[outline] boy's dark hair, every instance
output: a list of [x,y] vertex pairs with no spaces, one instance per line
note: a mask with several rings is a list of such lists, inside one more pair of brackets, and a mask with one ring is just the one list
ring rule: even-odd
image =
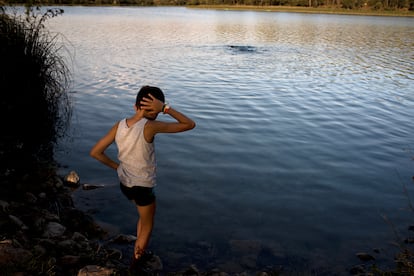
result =
[[148,94],[150,94],[159,100],[163,102],[165,102],[165,97],[163,92],[160,88],[152,86],[143,86],[139,91],[136,98],[136,103],[134,104],[138,107],[136,108],[140,108],[140,103],[142,99],[146,97],[148,98],[149,97]]

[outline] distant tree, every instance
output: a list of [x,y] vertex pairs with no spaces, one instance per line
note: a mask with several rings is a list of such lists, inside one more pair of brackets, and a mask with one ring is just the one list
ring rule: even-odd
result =
[[353,9],[354,7],[354,0],[342,0],[342,8],[349,9]]

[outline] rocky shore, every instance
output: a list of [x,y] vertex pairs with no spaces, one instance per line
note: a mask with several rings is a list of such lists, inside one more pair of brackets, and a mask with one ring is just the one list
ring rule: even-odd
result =
[[[18,192],[0,186],[0,267],[1,275],[142,275],[211,275],[224,276],[230,274],[216,269],[206,272],[201,272],[194,264],[181,271],[164,273],[161,259],[157,255],[153,255],[146,263],[146,274],[129,272],[130,257],[135,240],[135,236],[121,234],[115,237],[110,237],[91,217],[75,207],[72,198],[71,193],[76,185],[79,185],[76,173],[72,172],[64,177],[52,174],[42,183],[33,183],[33,187],[38,187],[30,191]],[[265,272],[254,273],[254,275],[279,275],[275,270],[271,273]],[[82,186],[83,189],[92,189],[100,187]],[[245,272],[238,275],[252,275]]]
[[71,188],[65,184],[64,179],[54,174],[41,187],[36,193],[30,192],[25,192],[19,195],[11,195],[9,191],[2,190],[0,204],[0,267],[3,275],[125,275],[127,271],[127,264],[122,263],[123,252],[116,247],[118,243],[132,242],[131,237],[122,237],[104,243],[105,233],[94,221],[90,216],[75,208],[71,196]]

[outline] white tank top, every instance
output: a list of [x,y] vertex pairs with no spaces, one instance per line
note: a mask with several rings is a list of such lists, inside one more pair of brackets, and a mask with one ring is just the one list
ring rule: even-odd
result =
[[118,148],[118,157],[120,164],[117,170],[118,176],[121,183],[128,187],[139,186],[148,187],[152,187],[156,185],[156,164],[154,143],[148,143],[144,137],[144,127],[148,119],[143,118],[130,127],[129,128],[126,122],[126,118],[120,121],[116,132],[115,141]]

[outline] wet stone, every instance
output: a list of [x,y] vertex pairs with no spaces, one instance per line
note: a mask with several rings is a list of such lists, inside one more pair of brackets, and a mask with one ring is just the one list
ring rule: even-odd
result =
[[56,222],[49,222],[43,235],[45,237],[52,238],[62,236],[65,231],[66,231],[66,227]]

